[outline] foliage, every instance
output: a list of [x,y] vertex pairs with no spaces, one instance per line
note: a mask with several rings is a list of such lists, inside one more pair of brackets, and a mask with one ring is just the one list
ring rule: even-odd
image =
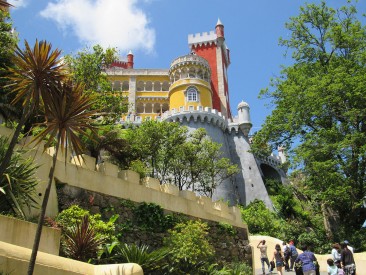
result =
[[164,211],[161,206],[153,203],[149,203],[143,202],[133,210],[134,218],[137,225],[145,230],[151,230],[157,232],[162,232],[169,228],[173,227],[176,221],[173,217],[174,216],[164,215]]
[[0,9],[0,113],[4,118],[6,120],[12,119],[14,120],[20,117],[20,112],[21,108],[17,108],[9,103],[13,100],[13,96],[9,94],[9,89],[4,87],[7,81],[6,76],[6,71],[7,67],[12,66],[11,59],[12,54],[16,46],[17,42],[17,38],[12,31],[12,24],[9,13],[4,10]]
[[186,127],[181,127],[178,123],[174,123],[151,121],[147,121],[137,128],[132,127],[126,130],[125,137],[131,147],[131,161],[134,161],[132,167],[140,173],[157,178],[163,183],[170,183],[178,186],[180,190],[187,189],[191,189],[207,196],[212,197],[213,192],[222,181],[238,172],[237,166],[230,163],[229,159],[222,157],[222,153],[220,149],[221,145],[212,141],[208,136],[204,129],[199,129],[189,134]]
[[249,231],[253,234],[265,235],[276,236],[278,231],[279,233],[281,228],[280,223],[278,219],[275,214],[268,209],[262,201],[256,199],[256,200],[252,201],[249,205],[241,209],[241,213],[243,221],[248,225]]
[[[122,137],[121,130],[117,126],[113,125],[105,125],[98,127],[97,131],[90,132],[89,130],[87,136],[83,135],[81,138],[83,144],[85,148],[89,151],[91,156],[95,158],[97,163],[105,161],[115,162],[115,160],[119,160],[123,161],[128,158],[129,150],[129,145],[126,140]],[[125,161],[121,164],[123,166],[127,165]]]
[[184,223],[179,223],[172,229],[168,231],[169,235],[164,240],[165,247],[171,252],[169,259],[169,264],[177,270],[193,273],[198,270],[204,265],[208,265],[215,252],[214,249],[209,242],[207,238],[208,232],[208,226],[206,223],[199,221],[193,221],[191,220]]
[[107,48],[105,51],[100,45],[96,45],[91,48],[86,48],[78,52],[75,56],[69,55],[65,56],[65,60],[69,67],[69,69],[72,73],[73,79],[76,83],[83,83],[86,90],[99,91],[110,90],[110,84],[107,79],[106,75],[103,74],[103,70],[113,62],[116,58],[116,49],[112,48]]
[[208,273],[211,275],[242,275],[251,274],[253,273],[252,268],[245,263],[239,262],[232,262],[234,263],[229,263],[225,264],[223,268],[221,269],[214,268],[213,270]]
[[[3,177],[0,178],[0,211],[3,213],[7,213],[11,212],[24,219],[25,217],[23,210],[26,206],[29,209],[38,205],[34,198],[36,195],[36,186],[38,182],[35,176],[35,173],[38,166],[34,164],[31,158],[25,158],[26,151],[22,150],[17,150],[12,154],[10,162],[5,171]],[[2,161],[8,146],[8,139],[4,137],[0,137],[0,161]]]
[[[318,4],[308,4],[301,8],[298,16],[290,18],[285,27],[290,31],[288,38],[280,39],[280,44],[286,47],[293,59],[293,65],[284,67],[279,77],[272,79],[269,87],[261,92],[261,96],[271,98],[274,107],[272,113],[266,120],[262,128],[254,138],[254,146],[270,143],[273,148],[284,144],[289,150],[293,165],[304,176],[304,190],[313,203],[322,205],[337,215],[328,216],[324,211],[324,218],[330,226],[327,230],[328,237],[336,236],[340,225],[347,228],[348,234],[359,229],[366,217],[366,211],[361,211],[362,201],[365,197],[366,163],[366,102],[364,98],[364,86],[366,75],[365,51],[366,47],[366,29],[357,18],[357,10],[351,3],[337,10],[327,7],[325,1]],[[342,222],[338,221],[331,222],[334,216],[342,217]]]
[[232,225],[228,223],[224,222],[219,222],[217,225],[217,226],[222,234],[225,234],[233,236],[237,233],[236,232]]
[[51,44],[44,41],[38,42],[38,40],[36,40],[33,50],[25,40],[25,49],[23,50],[17,47],[11,58],[12,67],[7,67],[6,74],[7,86],[14,97],[12,104],[22,103],[23,108],[21,118],[14,133],[5,156],[0,166],[0,176],[2,176],[9,162],[16,143],[23,127],[35,110],[41,110],[42,105],[50,102],[50,96],[65,78],[67,75],[59,58],[61,53],[58,49],[52,50]]
[[134,160],[132,161],[131,161],[129,166],[129,170],[131,170],[139,174],[141,179],[146,178],[149,173],[151,169],[148,169],[143,161],[139,160]]
[[121,115],[127,111],[127,100],[117,93],[113,93],[111,90],[111,85],[106,76],[103,72],[113,61],[117,59],[116,53],[116,49],[112,48],[103,49],[100,45],[96,45],[91,48],[86,48],[77,53],[75,56],[69,55],[64,58],[72,74],[73,81],[77,83],[83,83],[85,86],[86,93],[95,98],[95,103],[92,107],[93,109],[98,111],[101,124],[114,124],[121,116]]
[[144,272],[148,274],[155,270],[159,270],[163,269],[166,265],[165,258],[169,255],[169,251],[165,249],[161,249],[152,251],[150,251],[149,247],[145,245],[138,246],[135,244],[121,244],[117,247],[118,249],[118,255],[120,256],[121,262],[134,263],[139,264],[143,268]]
[[82,261],[86,262],[91,258],[95,257],[100,245],[103,240],[99,237],[98,237],[95,229],[91,224],[89,220],[89,215],[84,215],[80,223],[79,221],[75,224],[68,227],[67,231],[65,233],[65,237],[63,241],[63,246],[65,255],[73,259]]
[[125,136],[131,146],[132,160],[140,160],[146,163],[147,168],[151,169],[151,174],[148,176],[159,177],[164,184],[166,181],[167,171],[169,167],[169,163],[173,157],[178,145],[185,141],[187,129],[183,127],[180,127],[178,123],[173,123],[153,121],[144,121],[139,127],[133,128],[133,127],[126,129]]
[[77,205],[73,205],[59,213],[55,219],[59,226],[66,232],[68,231],[69,227],[77,223],[80,224],[84,216],[88,216],[89,221],[90,225],[95,231],[95,233],[98,239],[107,241],[112,242],[115,240],[115,222],[119,215],[112,216],[108,222],[102,222],[100,214],[96,214],[92,215],[87,210],[83,209]]

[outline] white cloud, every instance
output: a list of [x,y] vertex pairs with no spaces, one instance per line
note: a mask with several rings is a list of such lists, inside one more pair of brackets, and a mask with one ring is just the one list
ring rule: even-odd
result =
[[16,8],[26,7],[28,5],[28,1],[26,0],[11,0],[7,1],[12,5],[13,5],[13,8],[18,9]]
[[58,0],[48,4],[46,8],[40,12],[42,17],[55,21],[59,28],[67,33],[70,31],[74,33],[82,43],[89,45],[99,44],[105,47],[117,47],[119,51],[125,52],[131,49],[134,51],[138,49],[144,50],[150,53],[153,52],[155,41],[155,30],[149,26],[149,20],[146,14],[142,10],[137,7],[138,0]]

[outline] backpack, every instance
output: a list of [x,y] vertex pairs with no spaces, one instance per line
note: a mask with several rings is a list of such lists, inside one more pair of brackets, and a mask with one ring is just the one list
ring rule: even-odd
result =
[[297,257],[298,255],[298,253],[295,247],[296,246],[290,246],[290,253],[291,257]]
[[291,257],[292,253],[291,250],[287,245],[284,251],[284,257],[287,257],[285,258],[290,257]]

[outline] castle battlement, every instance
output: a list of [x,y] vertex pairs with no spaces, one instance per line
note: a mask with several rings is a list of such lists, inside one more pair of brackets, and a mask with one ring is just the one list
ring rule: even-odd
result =
[[212,43],[216,43],[217,36],[214,30],[209,32],[210,33],[206,32],[193,34],[189,34],[188,37],[188,42],[189,46],[190,46],[194,44],[203,44]]
[[[142,202],[155,203],[167,210],[199,218],[218,222],[223,221],[242,228],[248,228],[241,220],[240,210],[235,207],[229,207],[225,202],[219,201],[213,202],[210,197],[198,196],[193,192],[188,190],[179,190],[177,186],[168,184],[161,184],[157,179],[151,178],[140,179],[140,176],[136,172],[128,170],[120,170],[116,165],[106,162],[96,165],[96,159],[87,155],[83,155],[81,159],[76,156],[68,155],[66,157],[59,152],[54,177],[59,181],[68,185],[136,202]],[[37,193],[43,194],[47,184],[49,170],[52,164],[52,157],[56,151],[53,147],[49,148],[44,152],[44,143],[42,142],[35,148],[30,144],[28,153],[40,167],[35,174],[40,181]],[[46,216],[56,216],[58,212],[58,202],[55,187],[50,196]],[[12,132],[8,128],[0,127],[0,135],[10,137]],[[39,203],[43,196],[35,198]],[[30,143],[28,138],[24,143]]]
[[172,122],[183,122],[184,120],[188,121],[192,120],[195,122],[199,120],[213,125],[217,125],[224,130],[228,129],[228,125],[226,117],[221,114],[218,110],[208,107],[202,108],[202,106],[198,106],[195,110],[194,108],[187,110],[182,106],[179,110],[173,109],[164,113],[161,118],[165,121]]

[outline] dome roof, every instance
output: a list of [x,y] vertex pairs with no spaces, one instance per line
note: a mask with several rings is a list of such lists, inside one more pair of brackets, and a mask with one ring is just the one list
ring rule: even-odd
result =
[[237,109],[238,108],[239,109],[243,107],[249,107],[249,104],[247,102],[241,101],[238,105]]

